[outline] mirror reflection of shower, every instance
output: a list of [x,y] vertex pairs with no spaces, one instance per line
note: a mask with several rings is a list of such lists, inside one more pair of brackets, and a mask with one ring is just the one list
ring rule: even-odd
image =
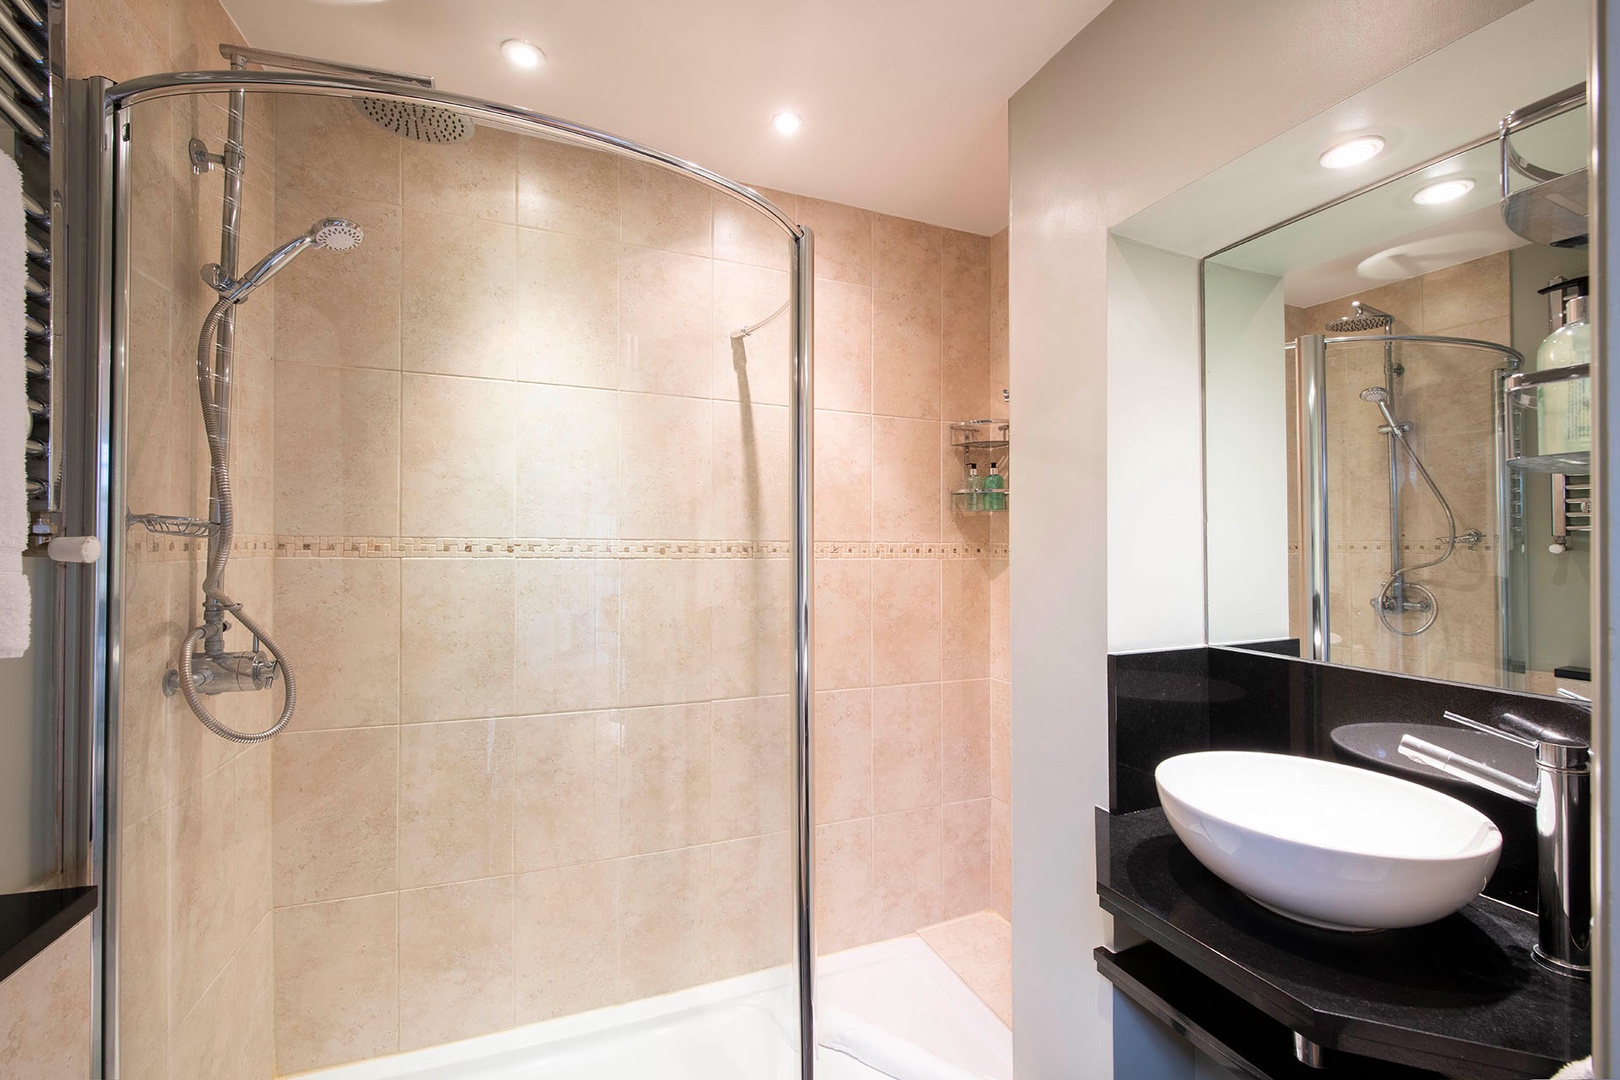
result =
[[[1389,492],[1389,576],[1369,602],[1385,629],[1399,637],[1414,637],[1431,629],[1439,617],[1440,601],[1431,589],[1411,580],[1413,574],[1438,567],[1452,557],[1459,542],[1472,548],[1484,540],[1484,533],[1474,527],[1459,535],[1453,509],[1410,440],[1415,425],[1396,416],[1396,400],[1405,369],[1395,356],[1394,345],[1401,340],[1444,340],[1420,335],[1395,335],[1393,315],[1360,301],[1352,301],[1350,314],[1326,324],[1328,333],[1359,335],[1371,330],[1383,333],[1337,339],[1341,341],[1382,342],[1384,385],[1364,388],[1358,397],[1376,407],[1383,422],[1376,430],[1386,436]],[[1440,508],[1445,519],[1445,534],[1435,539],[1442,545],[1438,557],[1409,565],[1404,558],[1401,492],[1403,453]],[[1407,615],[1417,615],[1417,624],[1409,629],[1402,621]]]

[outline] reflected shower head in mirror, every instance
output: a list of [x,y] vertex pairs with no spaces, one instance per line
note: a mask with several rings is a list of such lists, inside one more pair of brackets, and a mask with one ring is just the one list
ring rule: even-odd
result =
[[218,264],[209,264],[203,268],[202,275],[205,281],[231,303],[241,303],[256,289],[288,265],[305,250],[312,247],[340,252],[352,250],[360,245],[364,237],[362,228],[351,220],[338,218],[328,218],[317,221],[303,234],[273,250],[237,279],[229,279]]
[[404,102],[372,97],[355,98],[356,108],[374,123],[388,132],[413,141],[437,144],[457,143],[471,138],[476,126],[463,115],[450,109],[411,102]]
[[1393,326],[1394,317],[1388,313],[1359,301],[1353,301],[1351,305],[1352,311],[1345,317],[1329,322],[1325,328],[1332,333],[1351,333],[1379,329],[1389,331]]

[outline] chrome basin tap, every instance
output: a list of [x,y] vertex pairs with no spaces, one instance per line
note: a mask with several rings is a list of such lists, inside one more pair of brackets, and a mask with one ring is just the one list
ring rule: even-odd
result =
[[1508,732],[1449,711],[1444,718],[1534,750],[1538,777],[1534,785],[1488,765],[1460,755],[1409,734],[1402,737],[1398,750],[1402,755],[1490,791],[1535,808],[1538,838],[1538,904],[1539,940],[1532,953],[1540,964],[1563,975],[1589,977],[1591,936],[1591,782],[1589,745],[1513,714],[1504,714],[1500,722],[1513,730]]

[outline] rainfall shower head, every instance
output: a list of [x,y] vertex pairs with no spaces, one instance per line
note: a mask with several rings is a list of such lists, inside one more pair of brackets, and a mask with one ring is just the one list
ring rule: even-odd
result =
[[355,98],[355,105],[362,114],[388,132],[414,141],[437,144],[457,143],[469,139],[474,133],[474,124],[461,114],[442,107],[370,97]]
[[281,270],[306,249],[311,247],[341,252],[352,250],[361,244],[364,234],[360,226],[347,219],[329,218],[317,221],[303,234],[273,250],[238,278],[233,280],[226,276],[218,264],[209,264],[203,268],[203,279],[223,297],[233,303],[242,303],[251,293]]
[[1352,333],[1378,329],[1390,330],[1393,326],[1394,317],[1388,313],[1359,301],[1353,301],[1351,305],[1352,311],[1348,316],[1329,322],[1326,328],[1331,333]]

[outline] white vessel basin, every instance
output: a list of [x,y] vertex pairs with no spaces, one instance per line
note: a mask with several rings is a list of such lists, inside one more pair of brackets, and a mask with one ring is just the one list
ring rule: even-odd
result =
[[1176,834],[1208,869],[1264,906],[1305,923],[1331,929],[1361,931],[1412,926],[1442,918],[1468,903],[1481,891],[1497,863],[1503,839],[1491,820],[1455,798],[1395,777],[1317,759],[1256,752],[1205,752],[1176,756],[1161,763],[1155,773],[1161,803]]

